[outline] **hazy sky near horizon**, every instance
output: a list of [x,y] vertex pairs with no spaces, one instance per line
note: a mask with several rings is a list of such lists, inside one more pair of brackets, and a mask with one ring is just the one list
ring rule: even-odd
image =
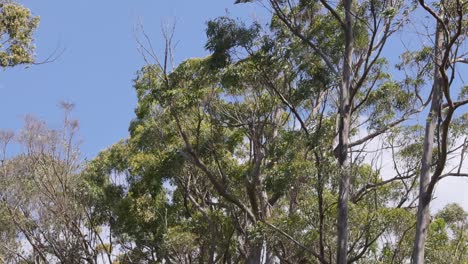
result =
[[[58,109],[58,103],[63,100],[77,104],[73,115],[80,121],[83,155],[90,160],[100,151],[128,136],[128,124],[134,116],[133,110],[136,105],[136,96],[131,85],[137,70],[144,66],[144,60],[138,51],[135,36],[135,28],[141,22],[158,52],[164,48],[161,30],[162,23],[176,21],[175,41],[178,43],[175,52],[176,63],[191,57],[201,57],[209,54],[204,50],[206,21],[227,14],[234,18],[268,20],[268,11],[258,4],[233,5],[234,0],[157,0],[112,1],[108,0],[93,1],[89,0],[70,1],[56,0],[19,0],[35,14],[42,18],[36,35],[37,55],[38,61],[44,60],[56,50],[62,53],[54,62],[26,68],[22,66],[0,72],[0,129],[8,129],[16,131],[22,127],[24,115],[33,114],[54,126],[60,126],[62,112]],[[437,190],[438,199],[436,207],[451,201],[459,201],[468,211],[468,179],[450,179],[442,181]],[[401,40],[398,36],[386,47],[386,54],[392,55],[392,63],[397,61],[401,46]],[[462,77],[468,75],[465,67]],[[423,114],[419,119],[424,120]]]

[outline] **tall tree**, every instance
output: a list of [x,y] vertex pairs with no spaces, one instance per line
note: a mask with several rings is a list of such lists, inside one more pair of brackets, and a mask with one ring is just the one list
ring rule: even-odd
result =
[[350,180],[351,176],[349,155],[348,153],[350,141],[351,117],[353,101],[352,98],[353,94],[352,77],[353,55],[354,47],[354,13],[352,0],[344,0],[343,3],[345,15],[345,20],[341,23],[344,33],[345,39],[344,43],[345,49],[344,48],[341,82],[339,90],[339,107],[338,138],[338,144],[336,148],[336,157],[340,165],[341,173],[338,200],[338,230],[337,241],[338,245],[337,256],[337,264],[347,264],[348,260],[348,208],[350,187]]
[[[434,69],[434,78],[431,93],[431,107],[426,120],[426,127],[424,139],[424,147],[421,161],[420,184],[416,233],[413,251],[413,263],[422,264],[425,260],[425,248],[430,220],[430,206],[435,186],[440,179],[444,178],[443,174],[446,168],[447,158],[450,152],[450,144],[451,127],[456,110],[468,102],[463,90],[467,88],[463,86],[460,101],[454,101],[451,96],[453,92],[457,74],[457,64],[461,62],[467,63],[462,47],[466,36],[466,31],[468,4],[463,1],[441,1],[437,2],[438,11],[431,8],[424,0],[419,0],[420,5],[435,19],[435,40],[433,61]],[[467,173],[461,172],[461,163],[456,172],[444,176],[460,176]],[[466,138],[461,150],[466,152]],[[436,156],[434,161],[434,151]]]
[[[336,159],[340,166],[340,188],[338,196],[337,239],[337,263],[347,263],[347,258],[349,246],[348,239],[348,207],[351,185],[351,150],[373,139],[407,120],[409,116],[422,110],[424,102],[411,109],[407,109],[399,117],[381,122],[379,126],[360,139],[352,141],[353,122],[363,114],[363,109],[369,106],[368,101],[376,88],[380,86],[377,82],[383,78],[379,72],[383,66],[382,51],[390,36],[403,25],[408,10],[403,1],[359,1],[345,0],[335,4],[330,1],[283,1],[267,0],[278,21],[296,38],[304,43],[305,48],[316,55],[327,71],[333,73],[331,86],[336,89],[335,98],[337,114],[336,133],[336,140],[334,144],[334,151]],[[333,23],[334,27],[328,29],[323,20]],[[238,3],[252,1],[236,1]]]

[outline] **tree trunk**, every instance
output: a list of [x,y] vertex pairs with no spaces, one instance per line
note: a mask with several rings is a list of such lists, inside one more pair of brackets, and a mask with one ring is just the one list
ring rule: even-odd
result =
[[338,237],[337,241],[338,245],[337,264],[347,264],[347,254],[348,232],[348,206],[349,196],[350,180],[349,161],[347,157],[344,162],[340,163],[341,169],[339,192],[338,203]]
[[262,249],[262,244],[254,244],[256,245],[251,245],[249,248],[248,256],[247,257],[246,264],[259,264],[261,263]]
[[340,87],[340,106],[339,129],[339,142],[336,155],[340,166],[340,178],[338,204],[338,211],[337,258],[337,264],[347,264],[348,223],[348,207],[350,183],[350,163],[348,155],[349,135],[351,116],[351,102],[350,98],[351,90],[351,70],[354,38],[353,35],[353,18],[351,12],[353,0],[343,0],[345,11],[345,24],[343,25],[345,33],[345,50],[342,73],[342,79]]
[[[271,207],[268,201],[268,197],[267,192],[265,188],[263,188],[263,189],[260,193],[260,201],[262,208],[262,220],[268,220],[271,216]],[[262,252],[261,250],[262,253],[264,249],[264,259],[265,257],[264,263],[267,264],[273,264],[274,262],[274,256],[273,251],[269,245],[269,244],[264,238],[262,245],[261,244]],[[262,176],[261,181],[262,181],[262,185],[260,186],[264,186],[264,182],[265,180]]]
[[429,207],[432,195],[431,191],[428,188],[431,180],[431,176],[430,172],[433,152],[435,131],[437,127],[439,114],[440,114],[442,101],[442,88],[443,78],[440,69],[442,62],[442,49],[444,40],[440,25],[438,25],[436,29],[435,52],[435,62],[434,79],[432,91],[432,99],[430,111],[427,118],[423,147],[423,154],[421,162],[420,183],[419,200],[417,218],[416,232],[413,250],[412,264],[424,264],[425,246],[427,237],[427,233],[430,217],[430,209]]
[[325,218],[323,193],[324,185],[324,181],[321,169],[321,165],[320,156],[318,152],[314,152],[315,158],[315,165],[317,169],[317,184],[316,186],[318,203],[319,219],[319,252],[320,260],[322,263],[325,258],[325,251],[324,242],[325,238],[324,227],[324,222]]

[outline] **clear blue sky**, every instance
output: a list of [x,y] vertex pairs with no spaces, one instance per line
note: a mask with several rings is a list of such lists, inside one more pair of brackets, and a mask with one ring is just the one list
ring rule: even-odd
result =
[[161,24],[176,19],[176,31],[175,40],[179,42],[176,49],[176,60],[180,61],[187,58],[204,56],[208,53],[204,50],[206,21],[225,14],[227,9],[231,17],[251,18],[255,16],[266,18],[266,10],[257,4],[241,5],[233,5],[234,0],[204,0],[200,1],[186,0],[156,0],[117,1],[103,0],[96,1],[86,0],[73,1],[53,0],[22,0],[18,1],[31,9],[34,14],[41,17],[41,23],[36,34],[37,56],[39,61],[44,60],[57,48],[66,50],[55,62],[27,68],[19,67],[0,72],[0,111],[1,129],[9,129],[17,131],[22,125],[25,114],[33,114],[45,120],[53,126],[61,125],[61,113],[57,106],[61,100],[70,101],[76,104],[74,114],[80,121],[84,156],[91,158],[101,150],[127,136],[129,121],[134,117],[133,110],[136,104],[136,97],[132,87],[132,80],[135,76],[135,72],[145,63],[138,52],[133,29],[141,21],[155,46],[162,47]]

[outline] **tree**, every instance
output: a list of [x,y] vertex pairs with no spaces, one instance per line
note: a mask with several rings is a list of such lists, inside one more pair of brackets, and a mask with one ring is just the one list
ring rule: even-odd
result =
[[427,252],[425,259],[428,263],[442,263],[446,262],[455,263],[465,263],[468,259],[467,252],[468,254],[467,227],[468,221],[467,214],[459,204],[449,204],[436,214],[428,229]]
[[[282,35],[291,38],[291,42],[302,42],[303,53],[309,52],[309,57],[316,55],[316,60],[309,61],[314,65],[304,65],[304,59],[300,67],[319,67],[331,73],[326,93],[337,103],[323,108],[328,110],[331,106],[336,108],[336,140],[334,144],[334,153],[340,166],[341,176],[340,189],[338,197],[338,251],[337,258],[338,263],[347,263],[347,256],[349,247],[348,238],[348,212],[349,194],[352,188],[350,183],[352,162],[350,153],[355,149],[401,124],[412,115],[421,111],[427,103],[421,102],[405,109],[402,104],[392,109],[387,110],[394,114],[400,110],[399,116],[393,115],[371,118],[369,127],[371,131],[360,139],[351,142],[353,130],[357,118],[364,118],[363,114],[372,107],[371,99],[382,90],[392,87],[393,91],[401,94],[400,98],[406,97],[407,102],[414,101],[416,92],[412,94],[398,87],[398,84],[381,73],[386,61],[381,57],[383,48],[392,34],[397,31],[404,24],[409,7],[405,6],[403,1],[343,1],[335,6],[327,1],[266,1],[274,12],[274,17],[271,25],[275,28],[281,28]],[[301,116],[305,113],[317,114],[317,112],[303,109],[297,110],[299,106],[290,103],[287,95],[274,88],[275,92],[295,115],[307,135],[309,128],[303,120],[309,119]],[[216,55],[228,49],[213,49]],[[338,27],[340,33],[334,33]],[[319,97],[318,101],[322,100],[326,97]],[[236,1],[238,3],[251,1]],[[418,89],[415,85],[412,89]],[[380,104],[385,100],[379,100]],[[218,38],[225,40],[229,38]],[[267,67],[273,64],[269,63]]]
[[[304,43],[291,37],[290,31],[275,20],[275,35],[259,36],[259,25],[246,26],[231,19],[222,17],[208,23],[208,46],[214,53],[207,58],[186,60],[170,72],[166,63],[172,56],[168,47],[162,61],[149,49],[141,48],[156,61],[142,68],[135,81],[138,100],[135,119],[130,126],[130,138],[103,152],[91,167],[90,179],[102,192],[103,214],[109,216],[108,222],[121,240],[130,246],[121,259],[148,259],[185,262],[205,260],[212,263],[223,259],[228,262],[243,261],[257,264],[263,255],[268,264],[278,260],[295,263],[317,261],[333,264],[337,229],[333,223],[337,215],[336,201],[339,191],[339,167],[334,158],[333,144],[336,133],[336,101],[327,99],[335,96],[333,78],[319,58],[303,50]],[[400,216],[408,216],[402,208],[412,190],[410,182],[416,168],[410,167],[407,172],[384,180],[377,170],[363,162],[364,152],[358,149],[352,163],[351,178],[354,184],[350,191],[352,204],[349,255],[352,262],[368,258],[379,259],[375,242],[384,235],[399,232]],[[367,121],[375,137],[390,129],[394,117],[405,120],[414,109],[415,96],[411,96],[412,86],[401,88],[377,68],[367,73],[373,78],[366,94],[358,94],[359,99],[366,98],[355,111],[356,116],[370,109],[378,109],[386,114],[369,117]],[[189,241],[193,247],[187,248],[185,243],[169,245],[157,243],[164,238],[165,243],[180,240]],[[223,238],[218,248],[200,237]],[[247,52],[248,56],[235,60],[234,49]],[[200,218],[208,224],[208,228],[199,226]],[[334,21],[333,17],[323,15],[325,22]],[[387,101],[388,94],[394,95],[395,101]],[[318,25],[317,33],[327,36]],[[170,181],[173,189],[163,187]],[[325,39],[331,44],[336,38]],[[395,208],[386,208],[390,204],[395,204]],[[170,196],[167,202],[161,197]]]
[[[461,89],[460,101],[454,101],[451,95],[456,77],[456,68],[457,64],[464,61],[462,48],[466,35],[463,28],[466,26],[468,5],[462,1],[438,1],[438,12],[429,7],[424,0],[419,0],[420,5],[434,18],[436,26],[435,31],[435,40],[433,62],[434,66],[434,79],[431,94],[431,107],[426,122],[426,129],[424,139],[424,148],[421,161],[420,183],[417,226],[413,252],[413,262],[419,264],[424,263],[426,238],[429,228],[430,211],[429,207],[436,183],[446,176],[465,176],[460,164],[456,172],[443,175],[446,168],[447,158],[451,150],[451,126],[455,111],[468,102],[464,93],[465,87]],[[461,148],[461,163],[463,162],[464,153],[466,150],[466,133],[462,134],[465,138]]]
[[[137,42],[147,64],[138,71],[133,84],[138,101],[129,129],[131,135],[103,151],[89,163],[82,160],[77,137],[78,123],[69,116],[73,105],[64,103],[65,116],[62,129],[51,129],[43,121],[28,117],[21,133],[0,132],[0,239],[0,262],[13,263],[321,263],[424,263],[463,263],[467,261],[467,214],[459,205],[451,204],[430,217],[429,207],[436,184],[443,178],[468,176],[462,170],[467,148],[467,115],[455,112],[467,103],[467,89],[457,77],[458,64],[466,62],[464,50],[467,5],[461,1],[440,1],[438,5],[419,3],[435,22],[434,46],[404,51],[394,69],[390,64],[393,55],[383,51],[394,33],[406,34],[401,30],[413,13],[416,1],[387,0],[299,1],[265,0],[273,12],[268,25],[250,24],[225,16],[208,21],[206,49],[212,53],[204,58],[191,58],[176,65],[173,60],[173,31],[163,31],[164,44],[162,56],[157,56],[147,35]],[[33,61],[32,34],[38,23],[26,8],[3,1],[0,10],[4,31],[3,68]],[[424,111],[430,105],[425,129],[413,116]],[[9,154],[6,148],[14,143],[21,147],[17,153]],[[391,169],[384,169],[381,156],[389,157]],[[452,99],[452,93],[459,93],[458,99]],[[430,81],[433,88],[423,90]]]
[[[96,194],[95,205],[97,217],[114,231],[115,243],[123,248],[120,258],[121,262],[234,263],[274,263],[278,261],[286,263],[405,263],[411,260],[411,246],[416,224],[414,207],[418,197],[415,189],[421,164],[423,139],[420,125],[406,121],[431,103],[422,89],[429,77],[432,65],[431,48],[403,53],[395,70],[405,73],[401,79],[393,76],[383,51],[388,39],[404,25],[412,8],[403,1],[350,1],[332,6],[326,1],[268,1],[274,12],[268,29],[255,22],[250,25],[224,16],[208,22],[206,48],[213,53],[205,58],[189,59],[170,70],[172,61],[171,34],[165,33],[165,51],[161,57],[155,56],[155,51],[139,42],[148,64],[139,71],[134,84],[138,98],[135,117],[130,126],[130,137],[104,151],[88,167],[87,180]],[[375,154],[390,151],[394,172],[385,172],[379,166]],[[450,135],[454,139],[462,134],[463,121],[461,117]],[[443,229],[439,224],[430,235],[431,241],[436,241]],[[432,260],[441,261],[439,249],[435,243]]]
[[76,135],[78,127],[78,122],[70,118],[71,104],[63,103],[65,114],[62,130],[49,129],[44,122],[32,117],[26,117],[25,128],[14,138],[12,133],[2,133],[2,143],[5,148],[8,143],[13,143],[13,138],[25,151],[11,157],[4,154],[1,166],[0,183],[1,188],[0,197],[0,208],[2,219],[7,229],[2,231],[2,235],[9,235],[9,243],[0,245],[2,257],[8,259],[8,263],[98,263],[98,258],[108,258],[108,263],[112,263],[110,250],[106,248],[101,227],[94,225],[94,219],[91,218],[92,208],[87,207],[83,178],[80,174],[82,163],[78,149]]
[[1,40],[0,51],[0,66],[3,68],[24,64],[29,64],[34,62],[34,52],[33,35],[39,23],[39,18],[32,15],[29,9],[21,5],[11,1],[3,0],[0,3],[0,36]]

